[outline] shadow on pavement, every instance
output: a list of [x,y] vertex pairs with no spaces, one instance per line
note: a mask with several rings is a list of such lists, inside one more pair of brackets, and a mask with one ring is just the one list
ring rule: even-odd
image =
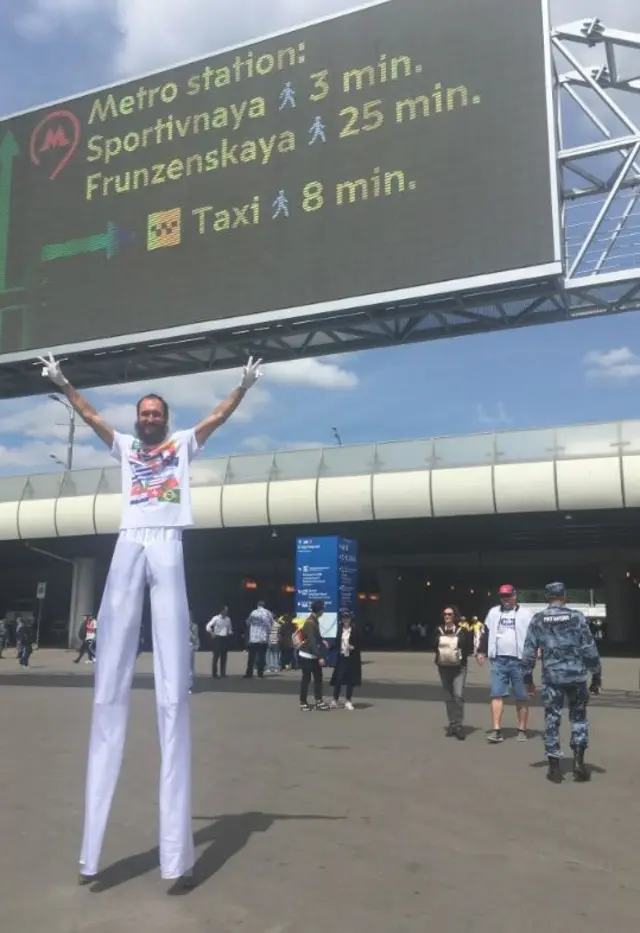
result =
[[[568,757],[561,760],[561,769],[563,776],[570,776],[572,772],[572,758]],[[592,773],[599,774],[606,774],[608,770],[592,763],[586,757],[587,770]],[[545,757],[543,760],[531,763],[529,766],[534,769],[546,769],[548,765],[548,761]]]
[[[242,675],[231,675],[224,679],[214,680],[202,674],[197,677],[193,694],[244,694],[297,696],[299,689],[299,676],[295,671],[277,675],[271,675],[264,678],[245,679]],[[389,699],[414,701],[443,702],[443,693],[440,684],[423,682],[376,680],[364,678],[362,687],[357,689],[355,703],[365,708],[364,701]],[[30,686],[36,688],[66,688],[93,689],[93,678],[90,672],[79,671],[59,672],[49,672],[35,666],[25,671],[16,670],[10,673],[0,668],[0,686]],[[592,708],[640,709],[640,691],[605,690],[599,696],[591,699],[590,704]],[[465,702],[483,704],[489,701],[488,687],[481,685],[466,685]],[[139,673],[134,676],[133,688],[137,690],[150,690],[154,688],[153,673]],[[530,705],[541,708],[542,701],[539,693]],[[325,695],[329,695],[329,671],[325,677]]]
[[[270,814],[252,811],[243,813],[224,815],[217,817],[194,817],[197,822],[208,822],[194,833],[195,847],[207,846],[197,858],[194,868],[194,885],[199,886],[213,877],[231,859],[246,846],[254,834],[268,831],[275,822],[295,820],[306,821],[336,821],[346,819],[340,816]],[[149,850],[130,856],[115,863],[100,872],[97,880],[91,887],[91,894],[103,893],[159,868],[159,851],[157,846]],[[170,894],[187,894],[189,890],[176,885],[169,890]]]

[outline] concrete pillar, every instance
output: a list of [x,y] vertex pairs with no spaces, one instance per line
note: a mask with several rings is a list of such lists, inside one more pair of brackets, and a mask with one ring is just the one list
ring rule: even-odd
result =
[[78,631],[85,615],[97,612],[97,606],[95,602],[95,582],[97,562],[95,558],[76,558],[73,567],[68,636],[68,644],[69,648],[78,646]]
[[605,588],[605,597],[607,612],[607,637],[610,645],[619,645],[631,642],[633,638],[633,619],[631,586],[627,574],[627,568],[621,565],[607,565],[603,570],[603,580]]
[[376,575],[380,597],[380,601],[375,604],[374,631],[375,638],[384,641],[394,641],[398,636],[398,583],[397,578],[398,574],[395,569],[378,569]]

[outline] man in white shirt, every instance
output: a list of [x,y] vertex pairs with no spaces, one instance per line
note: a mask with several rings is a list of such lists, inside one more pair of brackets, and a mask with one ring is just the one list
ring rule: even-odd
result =
[[153,627],[155,683],[161,753],[160,798],[160,869],[164,879],[182,879],[189,886],[195,858],[191,821],[191,749],[189,696],[190,648],[189,636],[190,622],[183,561],[182,530],[192,525],[189,464],[215,430],[225,423],[260,376],[260,362],[247,361],[239,386],[192,430],[169,433],[169,407],[162,397],[150,393],[137,403],[136,436],[122,434],[109,427],[89,402],[65,378],[58,363],[51,355],[40,359],[43,374],[60,389],[79,416],[91,427],[121,464],[123,501],[121,527],[98,615],[100,632],[86,787],[84,832],[80,861],[80,884],[91,883],[97,876],[104,835],[122,761],[145,586],[149,584]]
[[212,671],[212,678],[218,679],[218,668],[219,666],[221,678],[226,678],[227,660],[230,639],[233,633],[231,621],[229,615],[228,608],[225,606],[219,614],[215,616],[207,623],[206,628],[207,633],[211,636],[213,644]]
[[476,658],[481,665],[487,656],[491,663],[491,703],[493,728],[488,735],[488,741],[493,744],[503,743],[502,722],[505,699],[512,690],[516,700],[518,723],[518,741],[526,741],[529,712],[529,696],[525,685],[522,661],[524,646],[533,614],[518,604],[516,590],[512,585],[506,584],[499,587],[500,605],[492,608],[487,615]]

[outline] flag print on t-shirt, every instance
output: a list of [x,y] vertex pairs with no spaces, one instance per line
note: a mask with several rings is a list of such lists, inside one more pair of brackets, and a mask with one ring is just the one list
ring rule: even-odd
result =
[[146,451],[138,441],[134,442],[128,458],[132,477],[130,497],[130,505],[140,505],[155,501],[166,503],[180,504],[181,492],[177,474],[179,464],[178,445],[171,439],[160,446]]

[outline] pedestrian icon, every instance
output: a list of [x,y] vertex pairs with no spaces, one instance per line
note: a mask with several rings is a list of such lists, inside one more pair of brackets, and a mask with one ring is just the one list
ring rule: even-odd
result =
[[324,143],[326,142],[326,128],[320,116],[316,116],[309,130],[310,140],[308,145],[312,145],[319,140]]
[[272,215],[272,219],[276,219],[280,216],[283,216],[287,218],[290,216],[289,207],[289,203],[284,191],[285,190],[280,190],[277,197],[273,203],[274,214]]
[[296,107],[296,95],[291,81],[287,81],[280,95],[280,105],[279,110],[282,110],[289,105],[292,109]]

